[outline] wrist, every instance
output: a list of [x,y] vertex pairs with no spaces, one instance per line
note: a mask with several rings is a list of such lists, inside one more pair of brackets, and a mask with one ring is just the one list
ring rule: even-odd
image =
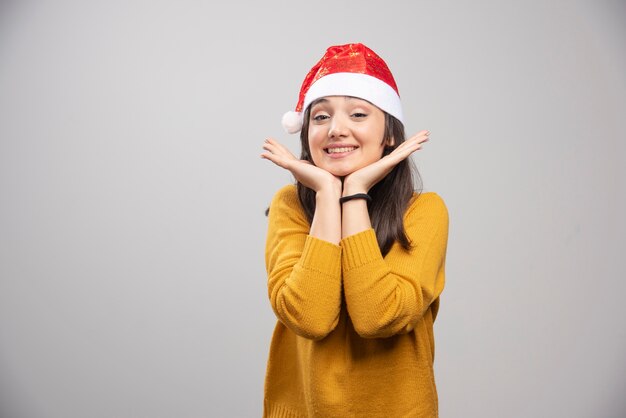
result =
[[320,199],[324,200],[328,199],[329,200],[338,200],[341,196],[341,187],[331,186],[326,188],[322,188],[316,192],[316,200],[319,201]]
[[328,194],[337,193],[341,194],[342,187],[342,183],[340,179],[332,175],[330,175],[325,177],[319,181],[312,187],[316,194],[322,193],[323,194]]
[[356,193],[358,194],[346,195],[342,196],[339,200],[339,203],[342,205],[347,202],[353,201],[360,200],[364,202],[369,203],[373,200],[372,199],[368,194],[364,193]]
[[341,195],[342,197],[359,194],[367,194],[369,190],[367,188],[360,186],[362,187],[348,185],[344,184]]
[[349,176],[344,179],[342,186],[342,197],[347,196],[364,193],[365,194],[369,193],[369,188],[364,185],[353,182],[351,177]]

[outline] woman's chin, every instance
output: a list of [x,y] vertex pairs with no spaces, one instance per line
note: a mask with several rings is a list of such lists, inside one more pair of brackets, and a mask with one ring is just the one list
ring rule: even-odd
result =
[[337,168],[330,168],[326,170],[335,176],[343,178],[344,177],[354,172],[354,170]]
[[352,164],[327,164],[323,163],[317,166],[322,168],[326,171],[332,174],[337,177],[344,177],[356,171],[364,166]]

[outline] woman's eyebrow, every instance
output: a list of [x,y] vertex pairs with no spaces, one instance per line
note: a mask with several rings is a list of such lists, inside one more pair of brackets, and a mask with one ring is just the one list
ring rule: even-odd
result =
[[329,101],[325,98],[319,98],[312,102],[310,106],[311,106],[311,108],[316,105],[321,103],[325,103]]

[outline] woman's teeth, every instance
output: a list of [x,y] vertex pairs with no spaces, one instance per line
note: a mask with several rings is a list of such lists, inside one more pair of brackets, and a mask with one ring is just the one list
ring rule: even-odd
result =
[[352,151],[357,148],[355,147],[343,147],[339,148],[331,148],[327,149],[327,151],[329,154],[336,153],[340,153]]

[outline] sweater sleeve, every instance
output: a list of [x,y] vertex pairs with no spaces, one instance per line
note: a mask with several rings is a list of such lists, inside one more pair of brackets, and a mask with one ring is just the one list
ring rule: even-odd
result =
[[310,225],[300,205],[294,185],[284,187],[274,197],[270,205],[268,231],[266,243],[265,257],[268,276],[268,292],[271,306],[279,321],[298,335],[306,338],[318,340],[323,338],[335,328],[338,322],[341,304],[341,247],[309,235]]
[[449,222],[447,209],[442,199],[436,193],[428,193],[419,196],[410,206],[405,215],[405,230],[411,242],[411,248],[408,252],[395,242],[388,254],[383,258],[379,248],[374,230],[370,229],[345,238],[341,242],[342,249],[343,281],[347,308],[357,333],[366,338],[381,338],[411,331],[432,303],[436,301],[443,290],[445,279],[445,262]]

